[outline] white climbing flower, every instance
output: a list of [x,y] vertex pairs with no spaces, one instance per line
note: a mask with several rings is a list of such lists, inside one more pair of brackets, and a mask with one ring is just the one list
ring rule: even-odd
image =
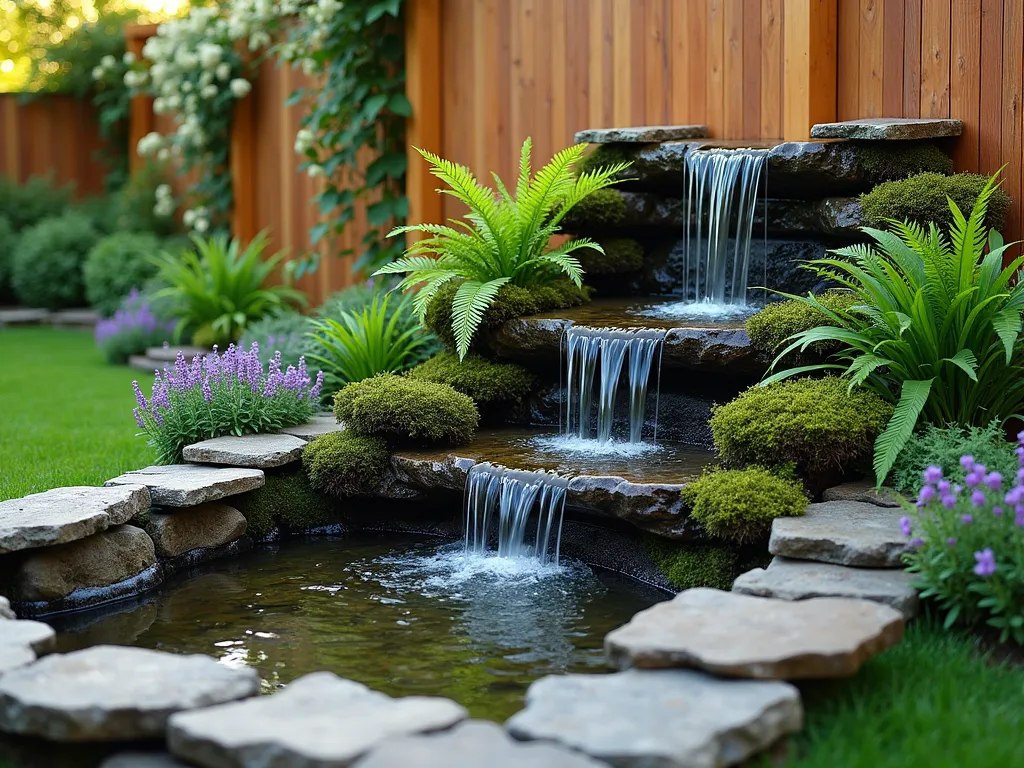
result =
[[130,51],[128,51],[123,54],[122,60],[124,64],[129,65],[133,64],[136,60],[136,57],[134,53]]
[[103,67],[108,68],[113,68],[116,64],[116,58],[112,55],[109,54],[102,57],[100,62]]
[[197,217],[196,211],[193,209],[189,209],[183,212],[182,220],[185,226],[191,228],[195,222]]
[[237,98],[244,98],[251,90],[252,86],[248,81],[242,78],[236,78],[230,81],[229,87],[233,95]]
[[218,94],[218,90],[217,86],[213,84],[210,84],[203,87],[201,91],[201,96],[206,99],[210,99],[214,98]]
[[160,147],[163,142],[163,138],[158,132],[150,132],[141,138],[138,143],[137,148],[139,155],[144,157],[149,156],[156,152]]
[[307,167],[307,175],[312,178],[315,178],[325,176],[325,172],[323,167],[317,164],[312,164]]
[[203,233],[207,231],[209,227],[209,221],[204,218],[197,218],[193,224],[193,228],[198,232]]
[[229,79],[231,75],[231,66],[225,62],[218,65],[215,73],[218,80],[224,81]]
[[93,80],[102,80],[105,75],[105,69],[101,66],[97,66],[92,69],[91,74]]

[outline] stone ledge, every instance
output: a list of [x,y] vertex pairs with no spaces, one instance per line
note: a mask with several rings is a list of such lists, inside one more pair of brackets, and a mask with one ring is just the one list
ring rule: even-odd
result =
[[575,143],[607,144],[612,143],[659,143],[663,142],[705,138],[708,136],[708,128],[704,125],[662,125],[660,126],[643,126],[616,128],[586,129],[577,132],[574,137]]
[[962,121],[953,119],[906,118],[892,118],[878,117],[812,125],[810,138],[821,139],[875,140],[924,140],[937,138],[961,136],[963,129]]
[[789,518],[776,518],[773,522],[769,546],[769,553],[791,558],[843,565],[873,568],[895,568],[902,566],[902,555],[910,550],[909,539],[901,534],[899,522],[904,513],[900,509],[885,508],[863,502],[845,501],[832,501],[808,505],[804,516]]
[[107,481],[105,486],[134,485],[143,485],[149,488],[152,504],[175,507],[190,507],[264,487],[265,481],[263,470],[246,468],[224,468],[186,464],[171,465],[157,465],[129,472]]
[[308,421],[302,424],[280,429],[279,434],[295,436],[307,442],[321,435],[344,431],[344,425],[339,423],[333,413],[322,413],[314,416]]
[[187,446],[183,449],[183,457],[187,462],[264,469],[279,467],[299,460],[306,442],[298,437],[286,434],[251,434],[242,436],[228,435],[210,439]]

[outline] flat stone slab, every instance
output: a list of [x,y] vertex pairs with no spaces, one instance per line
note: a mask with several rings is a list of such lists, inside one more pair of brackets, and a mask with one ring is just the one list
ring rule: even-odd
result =
[[0,326],[7,325],[32,324],[37,324],[47,322],[50,316],[50,312],[45,309],[19,308],[0,310]]
[[768,547],[771,554],[793,558],[845,565],[875,568],[896,568],[902,565],[901,555],[910,550],[909,539],[901,533],[899,522],[904,513],[898,509],[880,507],[874,504],[851,501],[832,501],[808,505],[804,516],[791,518],[775,518]]
[[285,434],[255,434],[239,436],[222,436],[187,446],[183,449],[183,458],[189,462],[265,469],[279,467],[300,460],[306,441],[294,436]]
[[106,486],[135,485],[141,484],[149,488],[152,503],[156,505],[178,507],[193,506],[264,487],[265,479],[262,470],[250,468],[226,468],[184,464],[177,465],[153,466],[123,474],[106,482]]
[[401,736],[447,729],[466,718],[466,709],[448,699],[418,696],[395,699],[328,672],[317,672],[296,680],[277,693],[249,701],[220,706],[197,712],[184,712],[170,718],[167,743],[172,754],[186,761],[205,766],[301,766],[305,768],[335,768],[348,765],[377,746]]
[[96,325],[99,319],[98,313],[90,309],[66,309],[56,311],[51,313],[48,319],[52,325],[63,326],[82,326],[86,327]]
[[526,708],[512,717],[506,725],[512,735],[520,739],[553,741],[621,768],[715,768],[737,764],[775,743],[781,736],[798,731],[803,725],[803,712],[798,689],[785,682],[724,680],[688,670],[643,671],[635,670],[609,675],[562,675],[545,677],[533,683],[526,694]]
[[883,487],[879,490],[871,480],[860,480],[846,483],[826,489],[822,495],[823,502],[846,501],[867,503],[886,508],[900,508],[901,496],[891,488]]
[[42,622],[27,620],[8,620],[0,624],[0,648],[14,646],[29,647],[37,656],[52,652],[56,649],[56,634],[52,627]]
[[222,502],[209,502],[193,507],[178,509],[168,513],[151,511],[145,524],[145,530],[153,542],[157,556],[168,558],[178,557],[193,550],[222,546],[243,536],[247,527],[247,521],[240,511]]
[[259,691],[259,675],[251,668],[229,669],[211,657],[199,655],[182,655],[131,647],[96,646],[67,654],[48,656],[30,666],[11,671],[0,677],[0,731],[58,741],[113,741],[163,738],[169,716],[183,710],[205,707],[256,695]]
[[174,362],[179,352],[183,354],[187,360],[191,360],[197,355],[202,356],[211,352],[212,350],[200,347],[176,345],[168,345],[159,347],[151,347],[146,350],[146,356],[151,359],[161,363]]
[[162,367],[163,363],[149,358],[143,355],[133,355],[128,358],[127,364],[129,368],[149,373],[159,370]]
[[866,659],[900,642],[904,627],[903,615],[889,606],[869,601],[840,598],[817,598],[800,601],[781,600],[702,588],[683,591],[672,600],[655,605],[635,615],[630,622],[606,635],[605,650],[613,665],[623,668],[697,668],[720,676],[762,679],[798,679],[844,677],[854,674]]
[[57,488],[22,498],[0,502],[0,554],[33,548],[51,546],[81,539],[127,521],[140,512],[148,508],[151,502],[149,490],[142,483],[127,481],[115,488],[79,486]]
[[708,137],[708,128],[704,125],[663,125],[661,126],[645,126],[599,129],[586,129],[576,133],[574,139],[576,143],[606,144],[611,143],[658,143],[662,142],[704,138]]
[[605,765],[586,756],[552,744],[522,743],[514,740],[499,726],[490,722],[473,720],[461,723],[448,732],[420,735],[391,740],[354,764],[355,768],[483,768],[600,768]]
[[919,602],[916,590],[912,587],[913,575],[898,569],[868,569],[775,557],[766,569],[758,568],[744,573],[735,580],[732,590],[745,594],[789,600],[801,600],[819,597],[842,597],[869,600],[886,604],[901,612],[907,620],[917,615]]
[[332,414],[319,414],[303,424],[283,428],[279,430],[280,434],[295,436],[307,442],[320,435],[344,431],[344,425],[338,422],[336,417]]
[[963,130],[963,122],[955,119],[901,118],[863,118],[855,120],[818,124],[812,125],[811,138],[818,139],[891,140],[919,140],[960,136]]
[[28,665],[36,660],[36,654],[29,646],[13,644],[0,644],[0,677],[6,673]]

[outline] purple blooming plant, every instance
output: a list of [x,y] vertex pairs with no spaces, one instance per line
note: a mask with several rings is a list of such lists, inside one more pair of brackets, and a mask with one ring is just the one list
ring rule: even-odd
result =
[[159,464],[171,464],[181,461],[183,448],[192,443],[219,436],[271,432],[306,421],[318,410],[323,381],[323,372],[318,372],[314,382],[307,371],[304,359],[300,358],[298,365],[282,369],[280,353],[276,353],[265,367],[260,361],[258,345],[254,342],[247,352],[232,345],[222,354],[215,352],[188,361],[180,352],[174,364],[157,372],[150,397],[146,398],[136,380],[133,384],[137,405],[133,412],[137,423],[157,451]]
[[174,322],[160,317],[153,310],[148,297],[133,288],[131,292],[122,302],[113,317],[100,320],[96,325],[94,337],[98,348],[109,363],[124,364],[131,355],[140,354],[150,347],[159,346],[172,337],[174,330]]
[[967,624],[986,624],[999,630],[1003,641],[1010,639],[1024,645],[1024,432],[1020,432],[1016,452],[1020,471],[1007,477],[996,471],[990,471],[971,456],[963,456],[960,463],[966,473],[963,486],[949,483],[938,466],[930,466],[923,473],[923,484],[912,512],[900,520],[901,533],[910,539],[911,549],[904,557],[909,572],[916,574],[916,584],[924,598],[933,598],[946,612],[946,627],[958,621]]

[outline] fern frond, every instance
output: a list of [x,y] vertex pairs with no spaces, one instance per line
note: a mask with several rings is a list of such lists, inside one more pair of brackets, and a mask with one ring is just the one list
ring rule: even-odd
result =
[[452,329],[456,342],[457,352],[461,361],[465,358],[473,338],[483,318],[484,313],[491,304],[501,287],[510,281],[510,277],[501,277],[486,283],[467,281],[460,285],[453,300],[452,309]]
[[914,431],[919,417],[927,402],[934,379],[925,380],[904,380],[902,387],[900,397],[893,414],[884,431],[876,438],[873,463],[877,484],[880,488],[889,473],[899,454]]

